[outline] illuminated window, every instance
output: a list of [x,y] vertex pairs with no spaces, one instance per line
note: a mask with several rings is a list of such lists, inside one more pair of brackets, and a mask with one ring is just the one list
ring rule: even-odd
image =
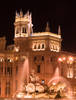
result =
[[37,68],[37,73],[40,73],[40,65],[38,65]]
[[51,51],[53,51],[53,45],[51,45]]
[[22,33],[26,33],[26,28],[24,26],[22,29]]
[[40,51],[43,50],[41,51],[45,50],[45,44],[42,42],[38,41],[38,43],[36,40],[34,43],[33,41],[32,49],[35,51]]
[[4,61],[4,59],[2,58],[0,58],[0,62]]
[[54,46],[54,50],[57,51],[57,46]]
[[53,44],[53,51],[55,47]]
[[19,32],[19,28],[17,28],[16,33],[17,35]]
[[59,46],[57,46],[57,52],[59,52]]

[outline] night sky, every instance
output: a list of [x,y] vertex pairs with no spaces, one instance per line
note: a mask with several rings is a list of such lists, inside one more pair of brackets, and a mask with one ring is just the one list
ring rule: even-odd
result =
[[76,2],[75,4],[74,0],[14,0],[16,1],[12,0],[8,1],[9,0],[2,0],[0,4],[0,36],[6,36],[7,41],[7,45],[13,43],[14,33],[14,25],[13,25],[15,18],[15,12],[17,11],[19,12],[21,8],[23,11],[25,15],[28,9],[31,13],[32,11],[32,17],[34,28],[33,26],[34,32],[38,32],[46,30],[45,29],[46,23],[49,22],[50,26],[51,32],[57,33],[58,27],[59,24],[61,26],[62,36],[63,41],[62,44],[62,50],[73,52],[76,52]]

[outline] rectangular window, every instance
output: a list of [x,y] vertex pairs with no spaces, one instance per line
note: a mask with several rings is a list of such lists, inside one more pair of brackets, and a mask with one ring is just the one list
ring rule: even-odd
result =
[[26,28],[23,27],[22,29],[22,33],[26,33]]
[[18,72],[18,66],[16,66],[16,76]]
[[44,61],[44,56],[42,56],[42,61]]
[[38,65],[37,68],[37,73],[40,73],[40,65]]
[[7,67],[7,74],[10,75],[10,67]]
[[2,76],[3,72],[3,63],[0,63],[0,73]]
[[36,58],[38,57],[34,56],[34,62],[38,59]]
[[6,82],[6,86],[5,91],[6,96],[10,95],[10,82]]
[[12,75],[12,66],[11,68],[11,77]]

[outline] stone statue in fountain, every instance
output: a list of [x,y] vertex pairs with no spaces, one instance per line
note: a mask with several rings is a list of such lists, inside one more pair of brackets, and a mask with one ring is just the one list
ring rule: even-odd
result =
[[[64,80],[62,78],[56,77],[53,78],[51,82],[50,80],[50,85],[48,85],[43,82],[43,85],[40,81],[40,79],[36,74],[34,70],[32,70],[31,74],[29,76],[29,80],[28,84],[27,81],[25,81],[23,86],[24,88],[22,92],[21,90],[21,92],[17,94],[17,97],[21,98],[19,97],[24,98],[52,98],[50,99],[58,98],[62,98],[67,97],[68,94],[66,94],[68,92],[68,88],[66,82],[64,84]],[[55,74],[56,76],[60,74],[58,74],[58,69],[57,69]],[[66,91],[67,89],[67,92]]]

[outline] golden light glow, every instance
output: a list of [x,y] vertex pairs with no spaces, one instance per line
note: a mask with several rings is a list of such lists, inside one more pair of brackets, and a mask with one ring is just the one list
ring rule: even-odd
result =
[[69,57],[68,58],[67,63],[70,64],[72,64],[74,60],[75,59],[71,56]]
[[53,82],[53,85],[55,85],[57,84]]
[[74,60],[73,57],[70,56],[69,59],[69,61],[73,61]]
[[61,62],[62,62],[62,58],[58,58],[58,61]]
[[0,62],[4,61],[4,59],[2,58],[0,58]]
[[19,47],[15,47],[15,51],[18,52],[19,52]]
[[44,51],[45,49],[45,41],[43,40],[36,40],[38,41],[33,41],[32,44],[32,50],[35,51]]
[[63,57],[63,61],[67,60],[65,59],[67,58]]
[[32,36],[47,36],[47,35],[58,38],[61,38],[61,35],[56,34],[49,32],[42,32],[38,33],[33,33]]

